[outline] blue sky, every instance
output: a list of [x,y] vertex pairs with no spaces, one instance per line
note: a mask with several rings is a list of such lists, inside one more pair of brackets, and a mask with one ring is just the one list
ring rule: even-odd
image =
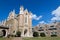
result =
[[[24,7],[26,9],[27,7],[28,11],[31,11],[33,13],[33,15],[37,16],[37,18],[39,18],[39,20],[35,20],[34,18],[32,23],[34,27],[36,25],[40,23],[49,23],[51,21],[51,19],[53,19],[53,17],[55,17],[55,15],[57,15],[57,11],[56,14],[54,14],[54,12],[53,11],[57,9],[59,9],[59,6],[60,6],[60,0],[0,0],[0,21],[2,21],[3,20],[6,19],[10,11],[12,11],[13,9],[15,9],[17,15],[19,13],[19,9],[21,5],[24,6]],[[42,17],[40,17],[41,15]],[[40,17],[40,18],[39,17]],[[59,19],[59,18],[58,18]]]

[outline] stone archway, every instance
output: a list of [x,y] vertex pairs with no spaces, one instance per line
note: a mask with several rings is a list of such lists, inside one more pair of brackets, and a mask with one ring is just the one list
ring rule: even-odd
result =
[[4,29],[0,31],[2,31],[2,37],[7,37],[8,33],[7,35],[7,30]]
[[29,33],[28,29],[25,29],[24,32],[24,37],[29,37]]
[[6,31],[4,30],[2,30],[3,34],[2,36],[5,36],[6,35]]
[[24,30],[24,36],[27,32],[27,29]]
[[1,26],[0,27],[0,35],[2,32],[2,35],[0,36],[7,37],[8,35],[8,31],[9,27]]

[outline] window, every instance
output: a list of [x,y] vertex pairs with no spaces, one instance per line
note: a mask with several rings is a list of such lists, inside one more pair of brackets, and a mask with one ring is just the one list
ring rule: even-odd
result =
[[52,35],[56,35],[58,33],[56,32],[51,32]]
[[42,27],[39,28],[42,29]]
[[57,30],[57,28],[49,28],[49,30]]
[[38,31],[44,31],[43,27],[40,27]]
[[27,23],[27,17],[25,17],[25,23]]
[[28,15],[25,15],[25,23],[28,24]]
[[37,31],[44,31],[44,29],[40,29]]
[[49,27],[54,27],[54,25],[53,25]]

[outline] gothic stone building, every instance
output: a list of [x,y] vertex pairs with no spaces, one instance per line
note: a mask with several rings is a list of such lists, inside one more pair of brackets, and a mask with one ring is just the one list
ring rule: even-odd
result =
[[7,27],[9,27],[9,29],[7,35],[16,35],[16,32],[19,31],[21,32],[21,37],[32,37],[32,17],[30,16],[32,16],[30,11],[29,13],[27,9],[24,10],[23,6],[21,6],[20,9],[19,14],[15,14],[15,10],[14,10],[10,12],[8,17],[6,22],[5,20],[3,24],[3,25]]
[[60,37],[60,22],[52,22],[54,23],[44,24],[39,24],[39,25],[34,27],[34,31],[38,32],[40,36],[40,33],[44,33],[46,36],[47,37],[52,37],[50,36],[55,35],[59,37]]

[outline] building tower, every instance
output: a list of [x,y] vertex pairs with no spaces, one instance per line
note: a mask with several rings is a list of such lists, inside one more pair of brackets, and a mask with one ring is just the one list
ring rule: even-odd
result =
[[19,26],[18,24],[19,28],[19,31],[21,31],[21,36],[24,37],[32,37],[32,19],[31,17],[30,19],[31,15],[26,8],[26,10],[24,10],[24,9],[21,5],[19,14],[18,18],[18,22]]

